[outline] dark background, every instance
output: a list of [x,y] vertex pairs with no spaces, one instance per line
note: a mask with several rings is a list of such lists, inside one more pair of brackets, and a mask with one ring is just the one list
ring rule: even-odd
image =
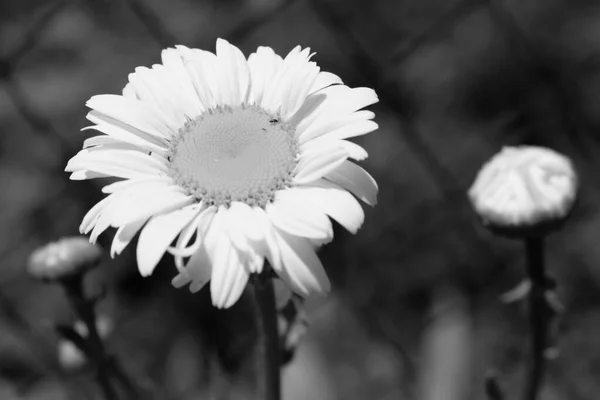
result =
[[[74,235],[85,212],[101,198],[100,181],[70,182],[63,168],[89,134],[78,131],[87,124],[85,100],[98,93],[120,93],[129,73],[137,66],[160,62],[160,49],[177,43],[213,51],[217,36],[229,39],[247,55],[263,44],[284,55],[296,45],[312,48],[322,69],[339,74],[347,85],[374,87],[381,99],[373,108],[381,129],[357,140],[371,155],[363,164],[380,184],[379,205],[367,209],[364,227],[355,237],[338,228],[335,241],[320,252],[334,285],[329,298],[309,301],[307,311],[311,325],[292,363],[283,370],[285,400],[441,399],[445,400],[484,399],[484,375],[495,372],[508,400],[520,395],[527,343],[527,320],[523,304],[503,304],[498,298],[523,278],[523,255],[520,243],[493,237],[479,226],[464,196],[481,164],[505,145],[533,144],[551,147],[571,157],[580,173],[580,200],[567,226],[548,240],[548,266],[556,277],[566,312],[553,328],[555,345],[541,399],[596,399],[600,390],[600,249],[598,237],[600,90],[600,7],[597,2],[581,0],[203,0],[127,0],[1,1],[0,7],[0,399],[99,399],[90,372],[67,372],[56,363],[58,338],[52,324],[74,322],[60,288],[35,282],[24,273],[27,256],[37,246],[64,235]],[[253,399],[253,326],[248,294],[230,311],[215,311],[205,290],[196,295],[170,287],[175,270],[169,257],[151,278],[142,279],[136,271],[133,242],[120,258],[107,261],[89,277],[89,290],[96,293],[104,283],[109,293],[98,309],[112,327],[106,342],[151,399]],[[113,231],[99,240],[107,249]]]

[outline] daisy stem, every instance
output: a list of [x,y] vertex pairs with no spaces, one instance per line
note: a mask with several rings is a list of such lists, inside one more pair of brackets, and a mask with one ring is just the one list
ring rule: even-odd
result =
[[264,375],[260,377],[259,386],[259,399],[264,400],[281,400],[281,394],[280,371],[281,362],[280,355],[281,355],[277,321],[277,314],[273,284],[272,279],[269,273],[265,271],[258,276],[253,285],[256,308],[259,355],[259,364],[258,373]]
[[550,313],[548,304],[546,300],[546,292],[549,288],[544,262],[544,245],[543,238],[526,238],[525,242],[527,261],[527,273],[531,284],[531,288],[528,294],[530,328],[531,330],[530,337],[531,355],[528,363],[526,380],[525,385],[524,400],[536,400],[542,381],[545,365],[545,359],[544,354],[547,343]]
[[68,298],[77,315],[85,325],[88,331],[87,340],[90,352],[89,356],[97,366],[96,378],[106,400],[116,400],[117,396],[115,391],[110,382],[110,359],[106,352],[96,326],[96,318],[93,301],[86,298],[83,292],[83,286],[82,275],[78,275],[62,282]]

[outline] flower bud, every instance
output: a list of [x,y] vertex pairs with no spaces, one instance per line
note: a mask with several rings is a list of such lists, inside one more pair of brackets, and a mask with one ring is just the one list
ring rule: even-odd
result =
[[58,281],[67,279],[82,274],[88,270],[98,265],[102,255],[102,251],[99,247],[88,242],[87,238],[81,237],[66,237],[38,248],[30,255],[27,265],[27,271],[31,277],[44,281]]
[[567,157],[547,148],[532,146],[520,146],[516,147],[506,147],[482,167],[468,193],[471,203],[485,226],[496,233],[511,237],[540,237],[561,226],[568,216],[575,202],[577,189],[577,177],[571,162]]

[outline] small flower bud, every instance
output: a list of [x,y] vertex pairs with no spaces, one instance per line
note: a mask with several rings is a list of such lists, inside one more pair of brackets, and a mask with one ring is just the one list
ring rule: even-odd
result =
[[87,238],[81,237],[66,237],[36,249],[29,257],[27,265],[27,271],[31,277],[44,281],[58,281],[67,279],[82,274],[88,270],[98,265],[102,255],[102,251],[99,247],[88,242]]
[[486,227],[496,233],[512,237],[536,237],[543,236],[561,226],[568,216],[575,202],[577,189],[577,177],[571,162],[567,157],[547,148],[531,146],[519,146],[517,147],[505,147],[481,168],[468,194],[474,208]]

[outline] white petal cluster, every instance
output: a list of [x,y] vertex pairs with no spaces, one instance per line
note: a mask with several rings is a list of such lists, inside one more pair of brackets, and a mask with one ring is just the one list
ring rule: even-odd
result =
[[[141,275],[149,276],[166,252],[173,254],[179,274],[172,281],[177,288],[188,284],[194,293],[209,282],[213,303],[216,307],[229,307],[238,300],[251,274],[262,270],[265,259],[292,290],[302,295],[328,291],[330,283],[316,252],[317,246],[333,240],[332,219],[354,234],[362,226],[364,214],[357,198],[370,205],[375,205],[378,188],[374,179],[351,159],[359,161],[367,157],[366,150],[347,140],[377,130],[373,112],[360,109],[379,101],[373,89],[346,87],[337,75],[320,71],[308,49],[294,48],[284,59],[268,47],[260,47],[246,59],[239,49],[223,40],[217,40],[216,53],[179,46],[162,51],[162,63],[149,68],[139,67],[131,74],[122,95],[97,95],[88,100],[90,128],[103,133],[85,140],[83,149],[69,161],[66,169],[74,180],[117,176],[123,180],[103,187],[108,196],[93,207],[83,219],[80,230],[89,235],[92,242],[109,227],[117,228],[110,255],[120,254],[138,232],[137,259]],[[250,110],[259,110],[270,118],[267,122],[281,124],[280,132],[289,132],[294,158],[289,177],[267,190],[268,202],[254,203],[235,198],[202,196],[214,188],[192,187],[206,181],[226,192],[229,182],[217,182],[211,172],[225,162],[217,155],[244,152],[244,145],[233,137],[234,122],[229,123],[224,114],[246,118]],[[199,135],[207,130],[197,126],[209,115],[220,115],[209,125],[228,133],[228,141],[194,141],[195,150],[211,145],[220,147],[209,154],[197,150],[198,163],[194,163],[194,152],[188,148],[176,154],[184,154],[186,163],[196,165],[201,180],[191,183],[197,171],[176,176],[172,155],[183,134],[192,134],[188,127],[194,124],[194,134]],[[255,144],[249,157],[227,163],[228,168],[239,163],[241,176],[251,170],[258,174],[285,164],[276,160],[262,171],[240,161],[254,159],[261,149]],[[235,142],[235,152],[221,147]],[[245,187],[236,180],[236,194]],[[228,180],[233,175],[227,170]]]

